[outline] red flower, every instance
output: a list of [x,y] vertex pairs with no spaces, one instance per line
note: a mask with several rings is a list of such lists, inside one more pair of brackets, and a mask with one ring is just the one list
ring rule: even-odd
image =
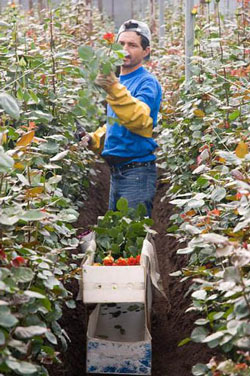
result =
[[46,80],[47,76],[44,74],[41,75],[40,83],[43,85],[45,85]]
[[240,200],[242,198],[242,194],[239,192],[237,192],[235,196],[236,200]]
[[112,266],[114,261],[114,258],[110,255],[106,256],[103,260],[103,265],[108,266]]
[[21,266],[22,265],[26,264],[27,260],[25,260],[22,256],[18,256],[11,261],[12,266],[17,267]]
[[6,259],[7,255],[6,257],[6,254],[2,248],[0,248],[0,259]]
[[132,256],[130,256],[127,261],[127,264],[130,265],[136,265],[137,263],[136,258],[135,258]]
[[138,255],[136,257],[136,264],[138,264],[139,266],[140,262],[140,257],[142,256]]
[[127,262],[127,260],[121,257],[116,261],[117,266],[124,266],[128,265]]
[[103,39],[105,40],[110,44],[114,43],[115,39],[115,35],[112,33],[107,33],[103,35]]

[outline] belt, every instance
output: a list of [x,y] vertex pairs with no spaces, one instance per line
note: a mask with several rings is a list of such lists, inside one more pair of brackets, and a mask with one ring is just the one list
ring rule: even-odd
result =
[[125,165],[119,167],[114,165],[109,167],[112,173],[114,172],[128,170],[126,169],[131,169],[140,167],[153,166],[155,165],[155,161],[151,161],[147,162],[132,162]]

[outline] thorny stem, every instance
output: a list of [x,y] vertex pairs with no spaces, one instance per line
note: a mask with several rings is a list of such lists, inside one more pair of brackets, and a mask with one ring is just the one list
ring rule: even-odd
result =
[[1,196],[2,188],[4,179],[4,175],[2,172],[0,175],[0,194]]
[[223,48],[221,39],[222,39],[221,21],[220,16],[219,6],[217,2],[216,4],[217,12],[218,23],[219,31],[220,44],[219,42],[220,47],[221,57],[221,63],[223,60]]
[[[246,38],[246,25],[245,8],[245,4],[244,0],[242,0],[242,15],[243,31],[243,40],[244,42]],[[243,41],[243,57],[244,61],[246,57],[245,44]]]
[[242,273],[240,273],[240,277],[241,285],[243,292],[242,290],[243,297],[245,301],[248,308],[249,314],[250,312],[250,303],[247,297],[246,289],[245,282],[244,284]]
[[[54,56],[54,44],[55,46],[53,31],[53,13],[51,9],[50,12],[50,47],[52,63],[52,81],[53,91],[55,95],[56,93],[56,84],[55,80],[56,70],[56,64]],[[53,102],[52,107],[52,112],[54,116],[55,114],[55,105]]]
[[[211,23],[210,14],[210,6],[208,2],[207,4],[207,8],[208,20],[208,24],[209,38],[211,33],[210,26],[210,21]],[[213,50],[211,46],[211,55],[213,58]]]
[[[31,179],[30,170],[30,166],[28,166],[27,169],[27,174],[29,185],[31,185]],[[30,242],[31,238],[31,232],[32,231],[28,230],[28,242]],[[30,208],[30,200],[28,198],[27,206],[29,210]]]
[[17,44],[17,26],[15,21],[14,34],[13,32],[14,36],[14,44],[15,56],[16,68],[15,72],[14,89],[14,93],[16,97],[17,94],[17,79],[16,81],[17,75],[17,70],[19,65],[18,64]]

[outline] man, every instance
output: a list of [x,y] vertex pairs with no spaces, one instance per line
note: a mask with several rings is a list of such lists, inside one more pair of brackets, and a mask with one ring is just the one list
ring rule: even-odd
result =
[[151,32],[145,23],[134,20],[129,20],[122,25],[118,32],[118,40],[127,54],[121,67],[119,82],[114,74],[107,75],[99,74],[95,83],[107,92],[107,118],[117,118],[116,122],[112,125],[108,123],[91,134],[90,146],[94,151],[102,150],[102,156],[110,166],[111,173],[109,206],[109,210],[116,210],[116,204],[120,197],[126,198],[130,207],[134,208],[140,203],[144,203],[147,210],[147,215],[151,216],[153,201],[156,189],[156,182],[157,176],[154,151],[158,144],[152,139],[152,129],[157,123],[157,117],[160,105],[162,93],[160,85],[156,78],[142,66],[143,60],[149,58],[150,52]]

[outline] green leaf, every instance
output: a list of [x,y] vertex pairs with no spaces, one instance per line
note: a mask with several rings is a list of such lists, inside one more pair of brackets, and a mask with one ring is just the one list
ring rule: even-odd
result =
[[65,222],[69,222],[70,223],[74,222],[78,219],[79,213],[80,212],[78,212],[72,208],[68,208],[68,209],[61,210],[59,214],[58,215],[58,220]]
[[226,195],[226,191],[225,188],[221,187],[216,188],[213,192],[212,191],[211,198],[212,200],[218,202],[222,200]]
[[50,162],[52,162],[60,160],[64,158],[69,152],[69,150],[64,150],[66,151],[61,152],[54,156],[55,157],[50,158]]
[[224,332],[221,331],[217,331],[219,332],[216,332],[208,336],[201,341],[204,343],[208,343],[218,339],[224,336]]
[[124,57],[126,55],[126,51],[123,50],[123,46],[119,43],[116,43],[112,44],[112,50],[117,51],[123,52]]
[[28,282],[32,280],[34,276],[34,274],[32,270],[30,268],[26,267],[19,267],[15,268],[12,268],[13,277],[16,281],[17,282],[23,283],[24,282]]
[[210,322],[208,321],[210,320],[206,319],[200,318],[202,319],[197,319],[195,322],[196,325],[206,325],[206,324]]
[[236,346],[239,346],[237,347],[247,350],[245,351],[249,350],[250,346],[250,338],[248,337],[244,337],[240,338],[240,339],[236,341]]
[[34,365],[30,363],[23,361],[19,361],[13,358],[14,359],[8,359],[7,358],[6,363],[10,369],[22,375],[31,375],[37,372],[37,367]]
[[189,247],[185,247],[187,248],[178,249],[176,253],[179,254],[189,254],[193,252],[194,252],[194,248]]
[[30,112],[29,119],[32,120],[39,120],[48,122],[52,121],[53,117],[50,113],[46,113],[42,111],[38,110],[37,110]]
[[179,226],[177,225],[173,225],[169,227],[168,226],[167,231],[168,233],[172,233],[176,232],[179,228]]
[[202,187],[203,186],[204,186],[210,182],[205,178],[201,176],[196,180],[198,181],[196,181],[198,185]]
[[2,146],[0,146],[0,172],[6,173],[4,172],[6,172],[12,168],[13,168],[14,164],[14,160],[8,155],[4,152],[4,150]]
[[37,292],[29,290],[26,290],[24,293],[25,295],[31,298],[45,299],[43,298],[45,298],[45,296]]
[[46,214],[45,213],[40,211],[40,210],[31,209],[31,210],[25,212],[20,218],[21,220],[28,221],[39,221],[45,218],[46,216]]
[[112,70],[112,66],[110,62],[105,62],[107,63],[102,64],[101,71],[104,75],[108,75],[110,74]]
[[12,315],[10,310],[8,307],[4,306],[0,306],[0,326],[1,326],[5,328],[10,328],[17,324],[18,322],[17,318],[13,315]]
[[29,90],[29,94],[31,98],[32,98],[35,103],[39,103],[39,99],[35,93],[33,91]]
[[197,364],[196,365],[192,367],[192,374],[195,376],[207,375],[206,374],[208,370],[208,367],[204,364],[199,363]]
[[76,308],[76,304],[75,300],[68,300],[70,301],[66,301],[66,306],[71,309],[72,309]]
[[229,115],[229,120],[232,121],[239,117],[240,115],[240,111],[238,110],[236,110]]
[[194,292],[193,292],[191,296],[196,299],[199,300],[205,300],[207,296],[207,292],[206,291],[202,289],[203,290],[198,290]]
[[0,107],[9,115],[13,118],[17,120],[20,118],[20,112],[19,107],[16,101],[13,97],[8,94],[4,92],[3,92],[1,93],[0,94]]
[[47,331],[45,334],[45,336],[48,340],[49,342],[55,345],[57,345],[58,342],[56,337],[51,331]]
[[199,200],[195,199],[191,199],[187,204],[189,208],[193,208],[193,209],[202,207],[205,203],[206,202],[202,199]]
[[51,303],[49,299],[47,298],[43,299],[42,298],[41,302],[43,306],[48,310],[46,311],[51,311]]
[[241,276],[239,271],[238,268],[236,268],[232,266],[228,267],[227,267],[224,272],[224,276],[223,276],[225,281],[232,281],[236,283],[240,283],[241,281]]
[[42,335],[46,333],[48,329],[45,327],[40,326],[36,325],[31,325],[33,326],[22,327],[20,326],[16,327],[15,331],[15,335],[20,338],[24,339],[28,338],[32,338],[34,336],[38,336]]
[[12,26],[8,23],[4,21],[0,21],[0,27],[5,27],[3,28],[7,27],[5,28],[10,27]]
[[128,211],[128,201],[124,198],[120,198],[117,203],[117,210],[122,211],[120,212],[127,213]]
[[44,281],[44,286],[47,287],[47,288],[52,290],[55,287],[60,285],[60,283],[55,277],[51,276],[52,277],[48,277],[47,280]]
[[201,327],[198,327],[194,329],[191,334],[191,340],[194,342],[199,343],[203,342],[203,341],[206,337],[208,332],[205,328]]
[[91,47],[89,46],[80,46],[78,49],[78,53],[81,59],[87,61],[91,60],[93,58],[94,54],[94,53]]
[[4,345],[5,343],[5,336],[3,332],[1,330],[0,333],[0,346]]
[[178,343],[178,347],[180,347],[190,342],[191,340],[192,339],[188,337],[184,339]]
[[236,316],[237,319],[241,319],[249,316],[249,309],[247,304],[245,300],[242,298],[240,301],[235,304],[234,312]]

